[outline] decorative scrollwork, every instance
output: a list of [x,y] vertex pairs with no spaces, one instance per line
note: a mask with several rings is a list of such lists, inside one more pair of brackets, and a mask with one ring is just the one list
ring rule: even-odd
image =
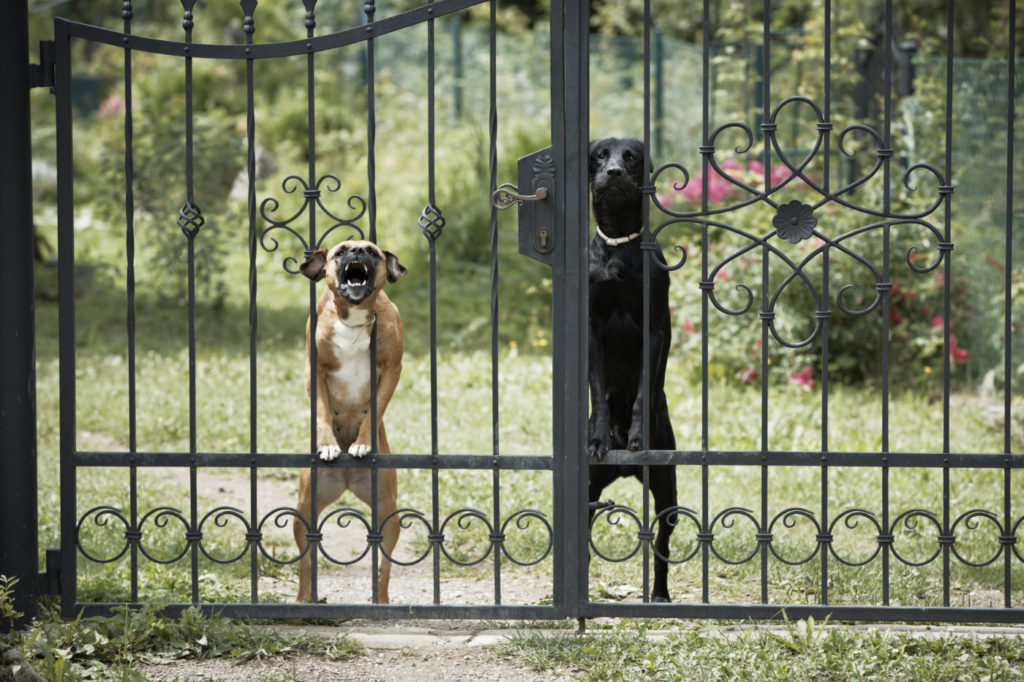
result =
[[[76,527],[76,545],[81,553],[89,559],[97,563],[110,563],[118,560],[127,552],[131,540],[127,536],[131,532],[130,523],[118,508],[108,506],[98,506],[86,512],[80,519]],[[90,554],[85,548],[82,541],[83,525],[91,516],[96,527],[105,527],[111,517],[116,519],[124,525],[126,540],[124,544],[116,554],[110,557],[102,558]]]
[[[895,529],[902,523],[905,529],[911,533],[916,532],[919,520],[926,520],[936,527],[937,533],[941,536],[942,528],[937,516],[932,511],[921,509],[910,509],[898,515],[894,520],[889,531],[891,537],[895,538]],[[892,543],[891,552],[899,561],[909,566],[923,566],[932,562],[941,553],[941,546],[937,545],[933,554],[921,561],[913,561],[900,554],[897,550],[895,541]]]
[[418,224],[425,237],[432,241],[436,241],[445,226],[446,222],[439,208],[429,202],[424,208],[418,220]]
[[[873,525],[877,535],[882,535],[882,528],[874,514],[864,509],[854,508],[843,511],[835,517],[829,527],[828,533],[834,537],[836,528],[841,521],[847,529],[853,530],[858,527],[860,519],[865,519]],[[882,546],[881,542],[876,543],[874,550],[865,560],[857,561],[844,558],[837,551],[835,541],[829,544],[829,552],[839,562],[847,566],[855,567],[867,565],[881,552]]]
[[[637,554],[641,548],[643,542],[640,538],[640,533],[646,529],[643,522],[634,510],[623,505],[614,504],[600,509],[595,513],[590,523],[590,547],[597,556],[609,562],[625,562]],[[594,533],[595,526],[599,520],[604,519],[609,526],[619,526],[623,517],[630,519],[637,525],[637,541],[634,547],[621,557],[612,557],[602,552],[595,542]]]
[[[469,508],[465,508],[456,511],[447,517],[442,523],[439,530],[442,537],[450,522],[455,521],[455,525],[462,530],[468,530],[474,521],[478,521],[485,525],[489,535],[493,535],[493,527],[485,514],[477,510]],[[458,566],[471,566],[479,564],[489,556],[493,548],[493,543],[488,544],[485,552],[476,559],[462,561],[454,557],[443,542],[440,545],[442,552],[447,559]]]
[[702,535],[700,531],[700,520],[696,511],[686,507],[674,506],[665,509],[658,513],[652,522],[655,526],[663,520],[674,527],[679,525],[679,517],[688,518],[695,526],[697,533],[697,541],[690,552],[674,559],[662,556],[655,545],[654,553],[655,557],[673,564],[682,564],[692,559],[700,550],[700,542]]
[[339,565],[353,565],[363,559],[370,552],[370,545],[369,538],[372,528],[370,521],[362,511],[348,507],[341,507],[333,510],[321,518],[318,527],[319,534],[322,535],[326,526],[332,522],[340,528],[344,529],[349,527],[353,521],[357,521],[365,527],[368,539],[367,544],[358,555],[349,560],[341,560],[334,557],[326,550],[321,542],[319,548],[320,554],[329,562]]
[[177,223],[184,235],[190,239],[194,238],[205,223],[205,218],[202,216],[200,208],[189,199],[181,208],[177,219]]
[[[381,520],[381,527],[385,527],[393,518],[404,529],[410,528],[413,521],[419,521],[430,535],[430,523],[421,511],[410,509],[398,509]],[[419,556],[411,560],[405,561],[400,560],[391,555],[382,547],[381,552],[387,559],[398,565],[405,566],[414,565],[425,559],[430,554],[430,548],[428,545]]]
[[[950,526],[950,535],[955,538],[958,526],[962,523],[965,528],[970,531],[977,530],[980,525],[979,521],[983,519],[989,521],[995,528],[997,532],[997,538],[1003,537],[1003,528],[997,516],[988,510],[973,509],[960,515]],[[1003,545],[997,545],[996,551],[989,559],[977,562],[967,559],[958,551],[955,543],[951,543],[951,551],[962,563],[974,567],[981,567],[989,565],[995,562],[1003,552]]]
[[[793,528],[801,518],[809,520],[814,526],[817,538],[821,538],[821,528],[813,512],[803,508],[793,507],[785,510],[776,515],[768,525],[768,533],[772,534],[777,523],[781,521],[786,528]],[[817,540],[810,554],[801,559],[790,560],[781,555],[776,549],[773,543],[769,542],[768,547],[774,557],[785,564],[793,566],[804,564],[812,560],[817,554],[820,548],[820,544]]]
[[219,558],[211,554],[202,543],[199,543],[200,550],[206,558],[216,563],[223,564],[233,563],[243,557],[250,549],[248,540],[250,528],[244,512],[234,507],[218,507],[207,513],[199,522],[199,532],[202,533],[203,528],[207,521],[212,519],[216,527],[223,528],[233,519],[240,521],[245,531],[246,543],[238,553],[228,558]]
[[[670,226],[695,226],[704,233],[711,227],[739,237],[747,243],[718,262],[710,264],[699,285],[715,308],[724,315],[742,315],[751,311],[755,303],[754,287],[740,282],[731,283],[744,298],[738,306],[723,304],[716,290],[716,282],[727,266],[748,254],[781,263],[790,271],[768,296],[769,306],[760,312],[776,341],[788,348],[802,348],[817,338],[829,311],[817,287],[805,271],[810,264],[841,255],[849,258],[873,278],[878,291],[863,307],[849,302],[856,285],[848,284],[838,287],[836,306],[847,315],[859,316],[876,310],[891,283],[884,280],[879,269],[844,243],[871,230],[887,230],[909,225],[924,229],[928,243],[937,245],[937,257],[923,264],[917,259],[921,247],[911,245],[904,258],[911,272],[919,274],[934,271],[953,247],[928,217],[935,213],[954,189],[942,173],[930,163],[916,162],[904,170],[901,182],[908,192],[919,192],[920,178],[929,178],[935,187],[935,198],[919,209],[902,212],[887,206],[857,205],[850,197],[852,192],[878,175],[893,159],[894,153],[875,130],[863,124],[848,125],[835,136],[837,151],[852,159],[857,152],[848,143],[854,133],[866,147],[874,146],[874,160],[861,176],[836,189],[821,184],[806,170],[817,156],[831,153],[833,122],[826,120],[820,107],[808,97],[788,97],[777,105],[760,129],[772,149],[770,160],[755,158],[747,163],[719,162],[716,156],[720,139],[738,131],[741,140],[732,151],[741,156],[750,154],[756,138],[753,130],[743,122],[727,122],[714,128],[699,150],[709,175],[713,172],[718,189],[713,198],[718,202],[729,192],[740,196],[723,206],[708,206],[709,178],[693,176],[683,164],[674,161],[659,166],[651,177],[655,185],[663,174],[681,174],[683,180],[671,183],[672,190],[702,204],[690,210],[680,210],[670,205],[672,193],[652,196],[653,206],[670,218],[651,228],[655,240]],[[784,338],[775,321],[779,301],[792,282],[799,281],[816,303],[814,326],[805,338]],[[807,154],[798,160],[791,159],[776,137],[780,119],[786,111],[799,105],[812,110],[817,135]],[[771,230],[764,234],[752,234],[723,221],[723,215],[760,202],[774,210]],[[829,203],[869,217],[870,223],[835,237],[820,230],[818,214]],[[787,254],[778,241],[798,244],[814,238],[814,247],[797,261]],[[817,198],[809,202],[798,198],[780,199],[797,181]],[[677,244],[674,248],[683,254],[680,263],[659,266],[674,271],[686,262],[686,250]],[[697,191],[687,191],[695,180],[703,184]]]
[[[751,510],[740,507],[730,507],[719,512],[711,522],[709,532],[713,533],[716,526],[720,523],[723,528],[731,528],[735,525],[734,517],[746,519],[753,524],[755,532],[755,538],[761,535],[760,525]],[[755,545],[749,554],[739,559],[730,559],[723,556],[716,548],[714,542],[710,542],[709,545],[712,553],[720,560],[728,564],[737,565],[750,561],[759,551],[759,547]]]
[[[165,564],[175,563],[186,555],[193,541],[190,525],[180,510],[169,507],[159,507],[150,511],[140,519],[138,525],[140,533],[139,544],[139,551],[148,559],[156,563]],[[180,551],[169,558],[162,559],[155,556],[147,550],[142,540],[142,530],[151,518],[156,528],[165,528],[171,519],[175,519],[181,523],[184,529],[184,536],[185,542]],[[200,536],[197,541],[202,541]]]
[[[526,509],[515,512],[503,522],[499,535],[492,537],[492,542],[498,546],[506,557],[515,564],[521,566],[536,565],[549,556],[553,547],[553,541],[554,535],[552,527],[544,513],[532,509]],[[532,521],[539,521],[542,525],[547,534],[547,542],[543,552],[533,560],[521,560],[512,555],[505,541],[509,527],[514,523],[515,527],[522,531],[527,531]]]
[[[306,254],[310,253],[322,247],[328,235],[341,228],[349,228],[352,232],[348,238],[358,237],[364,239],[364,233],[356,223],[365,214],[367,207],[366,201],[358,195],[353,195],[348,198],[347,205],[355,214],[347,218],[339,217],[326,208],[321,198],[323,189],[332,192],[339,192],[342,184],[336,176],[328,174],[320,177],[312,187],[303,178],[294,175],[286,177],[282,182],[282,188],[286,194],[293,194],[301,187],[304,200],[301,206],[291,215],[282,219],[277,219],[272,216],[280,207],[278,200],[272,197],[265,198],[260,205],[260,216],[270,225],[261,232],[259,241],[263,249],[268,252],[275,252],[279,246],[278,240],[269,234],[273,230],[282,229],[290,233],[301,243]],[[333,221],[313,242],[309,242],[291,225],[308,212],[312,221],[317,212],[324,214]],[[291,274],[298,274],[298,257],[288,255],[283,261],[283,268]]]

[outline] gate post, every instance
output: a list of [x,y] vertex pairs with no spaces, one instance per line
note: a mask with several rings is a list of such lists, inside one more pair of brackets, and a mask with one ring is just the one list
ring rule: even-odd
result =
[[32,204],[27,1],[16,0],[6,8],[7,19],[0,25],[0,89],[5,103],[0,109],[0,195],[0,205],[5,209],[1,228],[3,247],[0,251],[0,355],[3,365],[0,380],[0,522],[2,528],[0,547],[0,574],[20,579],[15,588],[15,607],[28,619],[35,615],[38,586],[38,560],[34,319],[34,242],[32,222]]

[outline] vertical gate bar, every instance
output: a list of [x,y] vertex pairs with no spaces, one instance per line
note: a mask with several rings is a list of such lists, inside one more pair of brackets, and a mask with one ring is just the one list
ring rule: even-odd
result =
[[[6,3],[5,21],[0,30],[0,87],[4,94],[4,105],[0,115],[0,144],[5,151],[0,166],[0,180],[5,208],[4,254],[0,269],[0,288],[3,292],[0,315],[5,324],[0,334],[0,353],[5,360],[0,379],[0,441],[4,444],[0,456],[0,479],[5,482],[4,493],[0,498],[0,516],[3,520],[4,542],[0,544],[0,573],[19,580],[15,596],[15,608],[25,614],[18,624],[25,625],[35,616],[38,590],[38,504],[35,377],[35,335],[31,123],[28,53],[28,19],[27,2]],[[72,545],[65,540],[66,553],[73,554]],[[11,625],[6,622],[0,629],[5,630]]]
[[[432,512],[432,525],[434,536],[440,538],[439,470],[437,465],[439,450],[439,413],[438,404],[437,305],[436,294],[437,274],[436,233],[430,232],[425,235],[428,241],[429,271],[429,324],[430,360],[431,451],[434,465],[431,470]],[[427,21],[427,45],[428,109],[427,113],[428,133],[428,210],[434,209],[436,200],[435,193],[435,69],[434,18]],[[440,572],[441,542],[432,542],[433,576],[433,604],[440,604]]]
[[[1005,253],[1004,270],[1004,408],[1004,452],[1007,456],[1012,453],[1011,433],[1012,401],[1011,379],[1013,326],[1012,305],[1013,242],[1013,213],[1015,130],[1015,103],[1016,19],[1016,3],[1009,3],[1007,66],[1006,163]],[[1011,468],[1006,466],[1003,473],[1004,483],[1003,535],[1009,540],[1012,521],[1011,494]],[[1004,543],[1004,607],[1011,607],[1012,545]]]
[[[492,452],[497,466],[497,458],[500,454],[499,429],[499,351],[498,242],[497,209],[490,204],[490,239],[491,261],[490,279],[491,307],[491,324]],[[497,109],[496,68],[497,53],[496,42],[496,0],[489,2],[489,179],[488,196],[492,196],[497,187]],[[496,465],[492,475],[493,505],[493,532],[499,534],[502,527],[500,497],[500,470]],[[492,544],[494,555],[494,604],[501,604],[501,554],[503,545]]]
[[[701,225],[701,356],[702,360],[701,383],[701,445],[702,455],[701,478],[701,530],[707,540],[702,543],[702,603],[709,603],[710,551],[709,469],[708,460],[709,438],[709,313],[710,283],[708,279],[709,256],[708,251],[709,244],[708,225],[705,220]],[[710,150],[709,98],[710,94],[709,75],[710,65],[710,0],[703,0],[702,32],[702,150]],[[709,163],[708,154],[701,154],[702,175],[701,202],[701,213],[706,215],[708,208],[708,197],[707,190]]]
[[[77,558],[76,527],[77,505],[76,474],[74,457],[76,448],[76,410],[74,278],[74,211],[71,97],[70,39],[63,23],[55,22],[55,49],[56,55],[55,78],[56,108],[58,244],[59,346],[60,388],[60,437],[61,599],[63,618],[74,618],[77,599]],[[32,527],[32,536],[36,538],[36,529]]]
[[553,155],[564,179],[555,186],[566,188],[556,196],[557,235],[561,256],[555,259],[553,269],[553,325],[559,338],[553,345],[553,376],[563,381],[562,387],[553,386],[553,422],[558,430],[554,435],[555,485],[555,603],[565,616],[584,617],[588,600],[588,566],[589,544],[587,517],[587,470],[584,447],[587,424],[586,388],[587,384],[587,266],[586,245],[589,232],[588,206],[589,74],[589,0],[556,0],[552,2],[550,71],[552,142]]
[[[372,34],[367,40],[367,134],[368,216],[369,232],[368,240],[377,243],[376,224],[376,196],[375,157],[376,149],[375,72],[375,42]],[[369,358],[370,394],[371,440],[371,491],[371,527],[374,535],[379,536],[381,531],[378,509],[378,483],[379,475],[376,454],[379,450],[378,436],[377,391],[376,371],[377,363],[377,326],[375,321],[371,329]],[[377,579],[380,547],[378,542],[370,542],[371,550],[371,569],[370,574],[372,603],[379,604],[379,587]],[[364,6],[368,28],[372,30],[375,11],[375,0],[367,0]]]
[[[944,255],[943,310],[944,321],[943,330],[943,411],[942,451],[946,465],[943,469],[943,550],[944,598],[943,605],[950,606],[950,554],[952,535],[950,527],[950,470],[948,466],[950,447],[950,396],[951,354],[950,350],[951,322],[951,300],[952,250],[939,253]],[[946,72],[945,95],[945,178],[947,183],[951,183],[952,159],[953,91],[954,0],[947,0]],[[951,242],[951,195],[946,193],[944,197],[944,240],[948,246]]]
[[[769,339],[768,298],[770,252],[764,242],[762,248],[761,354],[761,516],[759,534],[761,561],[760,579],[762,603],[768,603],[768,545],[766,541],[768,525],[768,481],[767,451],[769,446],[768,421],[768,403]],[[770,36],[771,0],[764,0],[763,33],[763,62],[764,66],[763,87],[763,127],[770,119],[771,113],[770,86],[771,82],[770,53]],[[765,187],[770,186],[771,170],[771,141],[772,133],[764,129],[764,159]]]
[[[134,463],[137,450],[136,353],[135,262],[134,206],[133,99],[132,66],[132,51],[127,46],[124,50],[124,65],[123,69],[125,89],[124,106],[124,136],[125,150],[124,161],[125,185],[126,255],[126,320],[128,364],[127,370],[128,380],[129,453],[131,464],[129,471],[130,500],[129,523],[131,532],[129,561],[130,565],[130,602],[138,603],[138,540],[139,536],[138,517],[137,468]],[[123,32],[130,35],[133,9],[130,1],[126,0],[122,5]]]
[[[250,371],[249,387],[250,467],[250,538],[258,525],[258,498],[256,456],[258,452],[257,429],[257,414],[258,410],[257,395],[257,286],[256,249],[257,242],[256,227],[256,189],[254,75],[254,61],[251,57],[246,60],[246,102],[247,188],[249,259],[249,349]],[[248,545],[250,556],[250,601],[258,604],[258,554],[256,544],[250,541]],[[243,24],[247,45],[253,45],[255,2],[245,12]]]
[[[316,282],[309,281],[309,341],[308,345],[310,416],[310,491],[309,526],[306,533],[317,535],[319,509],[316,505],[318,480],[317,429],[316,420],[317,386],[316,376],[317,358],[316,336],[317,330],[317,301]],[[314,54],[311,50],[307,55],[307,72],[306,77],[307,99],[307,138],[308,188],[317,187],[315,143],[316,139]],[[307,551],[310,555],[311,575],[311,603],[318,603],[318,563],[319,541],[307,542]],[[308,208],[309,234],[309,255],[318,248],[316,220],[316,201],[311,201]],[[312,27],[306,29],[308,36]]]
[[[191,585],[192,603],[197,604],[199,600],[198,533],[198,500],[196,459],[197,445],[196,368],[195,258],[195,230],[184,227],[187,243],[187,291],[188,343],[188,362],[189,372],[188,389],[189,401],[190,509],[189,547],[191,558]],[[185,212],[198,212],[194,201],[193,114],[193,85],[192,56],[185,56],[185,84],[186,178],[187,196]],[[183,25],[186,34],[185,41],[188,46],[192,43],[193,15],[191,10],[196,0],[183,0],[184,12]]]
[[[891,224],[886,222],[883,226],[882,281],[875,286],[881,297],[882,313],[881,350],[882,372],[881,437],[882,452],[886,454],[890,452],[889,433],[889,313],[890,299],[888,294],[891,287],[890,258],[890,238]],[[884,103],[883,126],[883,142],[885,154],[883,158],[883,215],[888,218],[891,213],[891,128],[892,84],[891,80],[892,34],[892,0],[884,0],[884,35],[885,49],[883,53],[883,99]],[[889,511],[889,466],[882,466],[883,525],[886,535],[892,535],[888,525]],[[883,547],[883,604],[889,605],[889,545],[887,541]],[[883,456],[883,463],[887,462],[887,458]]]
[[[651,327],[651,251],[646,245],[652,241],[650,230],[650,195],[645,195],[641,205],[641,247],[643,251],[642,264],[642,367],[640,388],[642,399],[642,421],[641,448],[645,451],[650,448],[651,402],[651,350],[650,345]],[[644,0],[643,57],[643,131],[644,163],[642,174],[646,185],[651,185],[651,89],[650,84],[651,46],[650,35],[651,23],[650,0]],[[643,525],[645,531],[654,531],[650,515],[650,466],[644,465],[642,469]],[[643,581],[642,598],[645,603],[650,600],[649,583],[652,540],[643,541],[642,569]]]
[[[818,314],[822,327],[820,331],[822,341],[821,354],[822,371],[821,390],[822,405],[821,410],[821,514],[820,533],[829,540],[819,543],[821,554],[821,604],[829,604],[828,579],[828,558],[831,539],[829,531],[829,470],[828,466],[829,436],[829,326],[830,310],[829,265],[830,250],[827,245],[822,251],[822,287],[821,302]],[[831,0],[825,0],[824,13],[824,34],[823,113],[825,125],[820,127],[823,138],[823,187],[826,197],[830,192],[831,64],[831,49],[832,5]]]

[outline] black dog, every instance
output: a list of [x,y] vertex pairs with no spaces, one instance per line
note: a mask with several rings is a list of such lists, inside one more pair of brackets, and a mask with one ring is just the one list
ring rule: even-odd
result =
[[[607,137],[589,143],[589,176],[598,231],[589,245],[589,379],[592,408],[589,423],[588,454],[600,459],[611,449],[640,450],[643,446],[643,398],[641,394],[643,328],[643,250],[640,244],[643,194],[641,188],[645,181],[643,144],[637,139]],[[663,389],[671,334],[668,302],[669,272],[656,265],[650,268],[650,450],[675,450],[675,441]],[[654,496],[656,513],[677,505],[675,469],[669,465],[650,466],[649,487]],[[642,467],[630,465],[596,465],[589,468],[589,500],[596,503],[605,487],[619,477],[634,476],[642,480]],[[670,602],[667,584],[667,562],[656,556],[652,599],[658,602]],[[669,557],[669,539],[675,522],[668,513],[659,520],[655,546],[660,557]],[[654,250],[655,257],[664,263],[660,250]]]

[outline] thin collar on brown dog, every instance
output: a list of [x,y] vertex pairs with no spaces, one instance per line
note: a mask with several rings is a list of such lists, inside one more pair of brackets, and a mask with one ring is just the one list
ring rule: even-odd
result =
[[346,323],[344,320],[339,319],[338,321],[344,326],[353,329],[361,329],[360,333],[355,338],[353,342],[360,338],[363,330],[371,327],[375,324],[376,318],[375,314],[370,316],[368,320],[364,323],[355,325]]
[[635,232],[627,236],[614,238],[610,237],[603,233],[599,227],[597,227],[597,233],[608,245],[615,246],[627,243],[639,237],[641,233],[639,232]]

